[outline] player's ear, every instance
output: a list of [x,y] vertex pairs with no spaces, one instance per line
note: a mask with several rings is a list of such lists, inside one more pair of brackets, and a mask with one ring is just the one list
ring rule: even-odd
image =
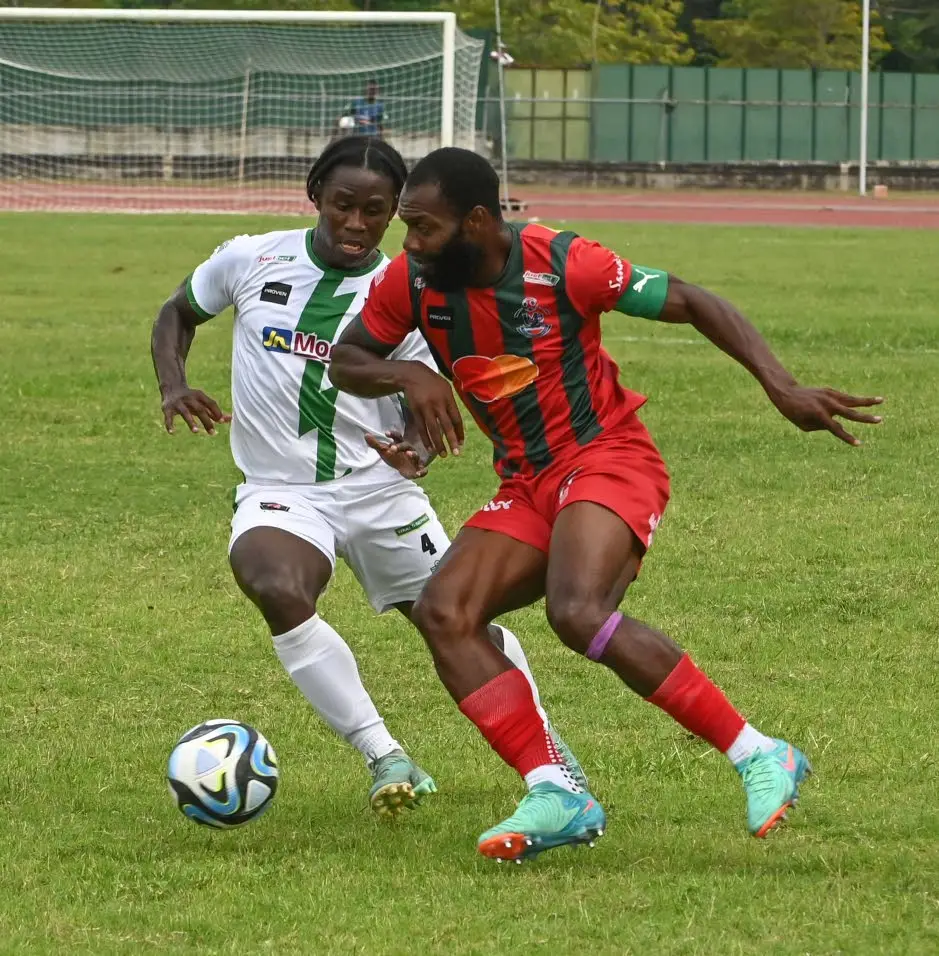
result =
[[491,223],[492,217],[490,212],[484,206],[476,205],[463,220],[463,229],[473,235],[477,235],[485,232]]
[[320,200],[321,199],[321,195],[319,187],[314,187],[312,194],[312,202],[318,213],[321,209]]

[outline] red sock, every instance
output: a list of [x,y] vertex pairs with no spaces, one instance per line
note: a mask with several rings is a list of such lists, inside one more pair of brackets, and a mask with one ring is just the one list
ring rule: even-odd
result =
[[473,722],[500,757],[523,777],[536,768],[551,764],[564,764],[546,731],[544,724],[537,711],[529,684],[524,674],[515,667],[504,672],[475,691],[459,704],[460,711]]
[[685,654],[658,689],[646,700],[662,709],[686,729],[705,740],[721,752],[726,752],[745,725],[745,720],[730,703],[724,694]]

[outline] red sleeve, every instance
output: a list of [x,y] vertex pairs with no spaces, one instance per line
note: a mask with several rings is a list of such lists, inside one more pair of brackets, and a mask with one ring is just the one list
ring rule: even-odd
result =
[[630,262],[596,242],[577,237],[571,243],[568,253],[565,272],[565,285],[567,296],[578,312],[587,317],[612,311],[627,285],[632,269]]
[[411,289],[407,256],[403,252],[390,262],[372,281],[368,297],[360,315],[369,334],[382,343],[397,347],[415,327],[411,296],[417,291]]

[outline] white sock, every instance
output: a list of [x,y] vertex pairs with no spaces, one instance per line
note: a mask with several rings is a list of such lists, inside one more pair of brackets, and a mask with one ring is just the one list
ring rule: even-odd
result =
[[762,734],[748,723],[746,723],[725,754],[736,767],[758,751],[767,752],[774,750],[777,741]]
[[538,783],[552,783],[572,793],[583,793],[583,789],[577,784],[567,768],[565,764],[551,764],[538,767],[526,774],[524,780],[530,791]]
[[[550,725],[545,711],[541,706],[539,692],[522,646],[513,632],[501,625],[494,625],[501,629],[503,641],[503,653],[525,676],[530,686],[537,711],[545,726],[546,735]],[[525,774],[525,782],[529,789],[538,783],[549,782],[575,793],[583,792],[581,787],[577,785],[564,763],[544,765]]]
[[501,632],[503,641],[503,653],[525,676],[530,686],[536,707],[542,719],[546,721],[547,717],[541,705],[539,692],[524,651],[517,637],[506,627],[499,625],[491,625],[498,628]]
[[401,747],[389,733],[361,681],[355,659],[349,647],[337,632],[317,614],[290,631],[273,637],[274,648],[285,669],[310,704],[332,729],[360,751],[369,763]]

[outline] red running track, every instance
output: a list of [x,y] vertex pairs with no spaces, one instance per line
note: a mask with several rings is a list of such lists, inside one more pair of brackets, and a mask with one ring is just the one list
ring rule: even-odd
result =
[[526,193],[519,189],[519,196],[527,205],[524,215],[549,220],[581,220],[766,225],[939,229],[939,196],[892,198],[880,200],[849,195],[804,193],[672,192],[666,193],[650,192],[601,195],[587,191],[579,193]]
[[[540,192],[519,188],[517,195],[527,206],[517,218],[537,218],[549,221],[596,221],[782,225],[922,229],[939,229],[939,196],[897,197],[882,200],[864,199],[848,194],[707,192],[600,192],[589,190]],[[244,213],[310,216],[310,205],[300,189],[276,187],[239,190],[228,186],[143,186],[82,183],[66,184],[14,182],[0,182],[0,211],[46,210],[51,211],[149,213]]]

